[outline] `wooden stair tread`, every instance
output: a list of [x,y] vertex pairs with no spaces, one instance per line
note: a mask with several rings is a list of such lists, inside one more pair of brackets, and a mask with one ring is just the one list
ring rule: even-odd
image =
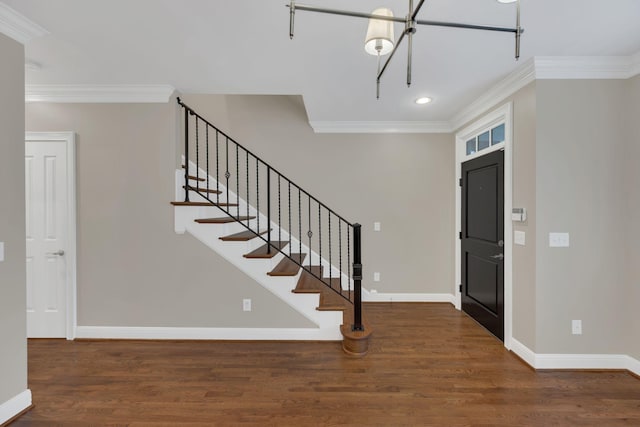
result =
[[[304,269],[297,283],[296,288],[291,292],[296,293],[321,293],[323,287],[327,287],[324,285],[310,273]],[[310,269],[314,269],[313,265]]]
[[247,230],[240,232],[230,235],[218,238],[223,241],[246,241],[251,240],[255,238],[268,232],[268,230],[264,230],[259,232],[256,232],[252,230]]
[[316,310],[321,311],[329,311],[348,310],[352,305],[350,301],[345,298],[353,297],[353,292],[343,292],[344,298],[330,289],[328,289],[321,293],[320,303]]
[[192,202],[176,201],[172,201],[171,204],[175,206],[187,206],[206,207],[210,207],[223,206],[234,207],[239,205],[236,203],[230,203],[222,202],[218,203],[202,202]]
[[189,175],[188,178],[192,180],[202,181],[206,181],[206,178],[199,177],[197,176]]
[[198,223],[209,224],[223,224],[235,222],[240,221],[244,221],[250,219],[255,219],[255,216],[241,216],[237,217],[227,217],[209,218],[195,219],[194,221]]
[[246,258],[257,258],[261,259],[268,258],[272,258],[279,253],[278,250],[288,245],[289,241],[271,241],[271,250],[269,253],[268,250],[269,244],[266,244],[251,252],[242,256]]
[[[300,266],[286,257],[284,257],[273,270],[267,273],[268,275],[273,276],[293,276],[297,275],[300,269]],[[306,259],[306,254],[295,253],[290,256],[300,264]]]
[[[200,187],[188,186],[188,189],[191,191],[195,191],[212,194],[220,194],[223,192],[219,190],[218,190],[202,188]],[[186,190],[187,186],[186,186],[181,187]]]

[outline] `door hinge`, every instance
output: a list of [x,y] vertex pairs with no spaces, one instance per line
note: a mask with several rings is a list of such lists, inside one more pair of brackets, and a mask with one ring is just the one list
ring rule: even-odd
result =
[[462,178],[459,178],[459,186],[462,187]]
[[462,239],[462,233],[460,230],[459,235],[459,239]]
[[459,287],[459,292],[462,293],[462,284],[460,284]]

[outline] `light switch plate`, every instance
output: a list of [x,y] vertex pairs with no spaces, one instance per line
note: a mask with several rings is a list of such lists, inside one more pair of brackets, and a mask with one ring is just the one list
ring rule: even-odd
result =
[[374,222],[374,231],[381,231],[381,223],[379,222]]
[[0,242],[0,262],[3,262],[4,260],[4,242]]
[[518,245],[525,246],[526,240],[526,236],[524,231],[514,231],[514,244]]
[[570,245],[569,237],[569,233],[561,233],[551,232],[553,233],[549,233],[549,247],[569,247]]

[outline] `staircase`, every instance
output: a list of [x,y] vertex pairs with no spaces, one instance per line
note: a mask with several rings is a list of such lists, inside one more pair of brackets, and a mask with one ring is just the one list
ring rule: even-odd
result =
[[346,354],[361,356],[367,353],[371,329],[363,320],[362,305],[360,242],[361,230],[360,224],[350,223],[199,115],[178,98],[178,102],[184,113],[184,152],[182,169],[176,172],[175,229],[177,233],[189,232],[318,326],[304,337],[310,340],[341,340]]

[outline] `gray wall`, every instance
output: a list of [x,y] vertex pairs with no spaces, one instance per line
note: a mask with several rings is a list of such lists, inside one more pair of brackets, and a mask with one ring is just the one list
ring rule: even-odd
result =
[[25,242],[24,157],[24,47],[0,33],[0,196],[3,200],[0,204],[0,239],[5,245],[5,261],[0,264],[0,405],[27,389],[26,297]]
[[627,200],[625,224],[629,227],[627,237],[627,247],[625,260],[627,268],[627,283],[629,288],[626,300],[628,305],[627,333],[628,353],[633,357],[640,360],[640,316],[638,312],[638,302],[640,302],[640,249],[640,192],[639,188],[640,182],[640,169],[637,162],[640,158],[640,125],[637,121],[640,117],[640,75],[628,81],[627,91],[629,106],[625,118],[628,131],[627,142],[626,161],[625,196]]
[[531,349],[535,348],[536,316],[536,276],[535,272],[536,264],[536,193],[535,189],[536,171],[536,159],[535,155],[536,143],[536,83],[531,83],[511,97],[513,104],[513,125],[514,129],[513,148],[513,206],[527,208],[527,221],[523,223],[513,223],[514,231],[525,231],[525,246],[513,245],[513,337]]
[[[452,134],[315,134],[310,127],[300,96],[250,96],[184,95],[184,101],[207,117],[239,142],[349,220],[363,224],[363,242],[364,288],[391,293],[453,293],[454,223],[454,143]],[[373,282],[373,271],[381,272],[381,282]],[[373,224],[380,221],[382,232],[373,232]]]
[[[629,297],[625,274],[627,224],[625,190],[625,153],[629,143],[624,127],[627,81],[581,80],[562,81],[544,80],[537,82],[536,191],[537,219],[536,281],[537,297],[537,331],[535,351],[541,353],[627,353],[626,301]],[[569,232],[571,246],[567,248],[549,248],[548,232]],[[571,319],[582,319],[583,335],[571,335]]]
[[[531,349],[535,349],[536,321],[536,277],[535,273],[536,229],[536,195],[535,190],[536,168],[535,152],[536,146],[536,83],[533,82],[497,103],[486,112],[512,101],[513,113],[513,160],[512,181],[513,189],[512,194],[514,207],[523,207],[527,209],[528,220],[523,223],[513,223],[513,229],[526,232],[526,246],[513,245],[512,285],[513,293],[512,305],[513,319],[513,337]],[[459,128],[464,128],[487,113],[483,113]]]
[[[310,326],[306,320],[189,235],[174,235],[172,207],[168,203],[173,197],[173,174],[181,148],[176,143],[176,106],[171,104],[28,104],[26,110],[28,131],[75,131],[77,135],[78,240],[78,324],[82,326],[297,327]],[[242,143],[345,216],[363,223],[365,287],[371,288],[373,270],[382,272],[382,281],[374,286],[381,292],[452,293],[453,273],[453,186],[441,184],[454,181],[452,135],[317,135],[309,128],[303,105],[297,96],[191,96],[184,99]],[[253,298],[253,312],[241,312],[241,298]],[[372,232],[373,221],[382,221],[382,233]]]
[[[173,230],[173,207],[168,204],[174,197],[176,110],[173,99],[169,104],[28,104],[26,110],[27,131],[73,131],[77,133],[78,293],[78,325],[84,326],[230,327],[309,327],[310,322],[188,234],[176,235]],[[242,312],[242,298],[252,298],[253,312]]]

